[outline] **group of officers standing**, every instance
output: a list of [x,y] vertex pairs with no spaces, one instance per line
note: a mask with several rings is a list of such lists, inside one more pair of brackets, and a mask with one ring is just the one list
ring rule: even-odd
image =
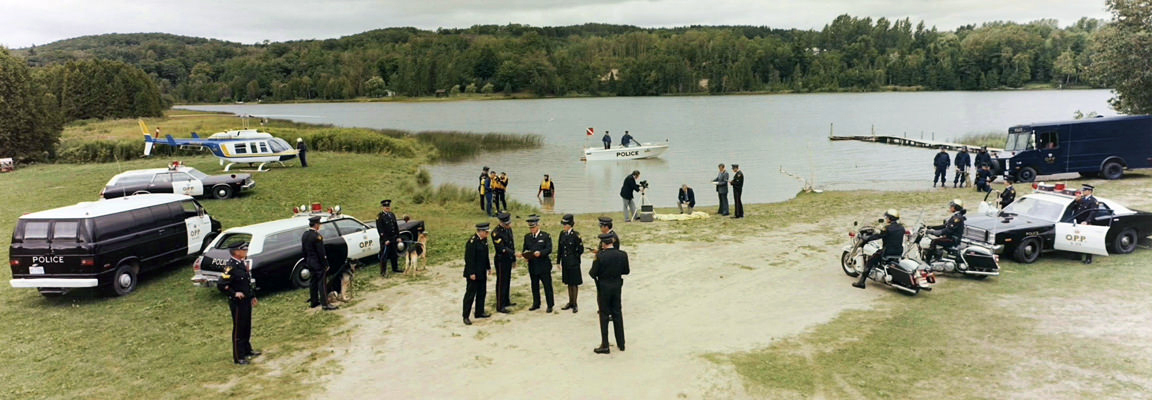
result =
[[[551,236],[541,230],[539,217],[533,214],[526,219],[529,232],[523,236],[521,249],[517,250],[509,212],[497,214],[498,226],[489,233],[490,222],[476,223],[476,232],[465,244],[463,277],[467,283],[462,306],[462,316],[464,325],[472,325],[472,318],[480,319],[492,317],[485,310],[488,277],[495,264],[496,286],[496,310],[501,313],[510,313],[509,307],[516,306],[511,301],[510,291],[512,271],[519,257],[527,262],[533,302],[528,311],[534,311],[546,305],[546,313],[552,313],[554,306],[552,278],[554,248]],[[618,348],[624,351],[625,343],[621,302],[622,276],[629,274],[628,255],[619,249],[619,238],[612,228],[612,218],[600,217],[599,246],[594,250],[595,256],[589,275],[596,282],[602,342],[594,351],[601,354],[610,353],[607,329],[609,322],[613,324]],[[581,262],[581,257],[585,249],[580,233],[574,230],[575,220],[573,215],[567,214],[561,218],[562,229],[555,246],[555,263],[560,265],[563,283],[568,287],[569,302],[561,309],[578,313],[578,288],[583,284]],[[492,238],[492,257],[490,260],[488,238]],[[541,288],[545,303],[541,302]]]

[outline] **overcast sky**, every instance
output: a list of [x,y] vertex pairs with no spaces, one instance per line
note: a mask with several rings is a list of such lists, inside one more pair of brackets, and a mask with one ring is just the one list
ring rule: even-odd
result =
[[542,26],[570,25],[594,22],[655,27],[695,25],[761,25],[776,28],[819,29],[841,13],[862,17],[910,18],[947,31],[964,24],[1001,20],[1023,22],[1052,17],[1065,27],[1082,17],[1109,18],[1103,0],[584,0],[331,0],[325,1],[267,0],[0,0],[0,45],[16,49],[78,36],[111,33],[159,32],[227,40],[251,44],[265,40],[278,41],[340,37],[378,28],[408,26],[426,29],[514,23]]

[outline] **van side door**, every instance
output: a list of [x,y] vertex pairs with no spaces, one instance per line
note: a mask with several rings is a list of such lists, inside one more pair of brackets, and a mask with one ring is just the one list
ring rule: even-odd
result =
[[186,226],[186,235],[188,248],[186,253],[190,255],[198,253],[203,250],[206,237],[211,231],[211,220],[209,216],[199,204],[192,200],[186,200],[179,203],[184,217],[184,222]]
[[171,172],[172,192],[177,194],[181,194],[189,196],[202,196],[204,193],[204,185],[200,180],[184,172]]

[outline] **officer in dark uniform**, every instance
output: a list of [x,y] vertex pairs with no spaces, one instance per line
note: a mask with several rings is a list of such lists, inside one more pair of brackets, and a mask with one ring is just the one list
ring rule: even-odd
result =
[[605,150],[607,150],[611,148],[612,139],[609,133],[610,132],[606,130],[602,138],[603,145]]
[[890,209],[884,214],[887,224],[883,230],[867,237],[862,238],[860,245],[879,239],[883,239],[883,249],[878,251],[869,258],[865,264],[865,268],[859,277],[858,281],[852,284],[852,286],[863,289],[865,288],[865,282],[873,268],[878,267],[884,257],[901,257],[903,254],[903,242],[905,234],[905,228],[897,221],[900,218],[898,210]]
[[989,192],[992,190],[989,183],[995,180],[995,177],[992,172],[989,165],[984,165],[977,170],[977,174],[974,183],[976,189],[981,192]]
[[980,150],[975,157],[974,165],[976,168],[980,168],[985,165],[991,166],[993,162],[991,156],[987,150],[987,146],[983,146]]
[[[1096,213],[1093,211],[1099,208],[1099,204],[1093,195],[1094,186],[1085,184],[1077,195],[1073,201],[1075,208],[1074,214],[1076,222],[1090,225],[1094,224]],[[1090,265],[1093,261],[1093,255],[1088,253],[1082,253],[1082,263]]]
[[508,212],[503,212],[498,215],[499,225],[492,231],[493,245],[495,251],[494,260],[496,276],[497,311],[501,313],[509,313],[507,307],[516,305],[510,301],[510,287],[511,273],[515,264],[516,250],[513,231],[510,224],[511,216]]
[[253,350],[250,341],[252,308],[256,303],[249,266],[250,262],[246,261],[248,247],[248,243],[242,242],[233,245],[228,249],[232,257],[227,261],[224,272],[221,277],[222,281],[221,290],[228,295],[229,305],[233,323],[232,342],[234,363],[244,365],[249,363],[248,359],[258,356],[262,353]]
[[533,296],[533,304],[529,311],[539,309],[541,304],[540,293],[541,285],[543,287],[547,305],[546,313],[553,313],[554,298],[551,273],[552,265],[550,258],[552,251],[552,242],[550,236],[539,229],[539,216],[533,215],[527,219],[530,231],[523,239],[522,256],[527,260]]
[[934,158],[933,164],[935,168],[935,172],[933,184],[935,188],[938,180],[942,187],[946,187],[946,171],[951,162],[950,158],[945,149],[945,147],[941,146],[940,151]]
[[380,272],[381,276],[386,276],[387,272],[387,268],[386,263],[390,261],[393,272],[403,272],[398,267],[398,244],[400,240],[397,219],[391,210],[391,200],[381,200],[382,211],[377,216],[376,222],[381,250],[379,254],[380,262]]
[[476,234],[467,241],[465,248],[465,264],[463,275],[466,281],[466,291],[463,301],[463,324],[468,325],[473,324],[469,318],[474,303],[475,305],[475,317],[479,319],[492,316],[484,311],[484,306],[486,295],[486,287],[487,275],[490,271],[487,242],[489,222],[476,224]]
[[301,167],[308,167],[307,159],[307,155],[308,149],[306,142],[301,138],[297,138],[297,144],[298,156],[301,162]]
[[603,354],[610,353],[608,338],[608,325],[610,317],[613,324],[617,345],[620,351],[625,351],[625,340],[621,302],[622,276],[630,273],[627,253],[615,248],[613,244],[615,237],[609,234],[600,234],[600,249],[593,263],[589,273],[596,283],[599,310],[600,328],[602,340],[600,346],[594,349],[594,353]]
[[744,176],[738,164],[731,164],[734,174],[730,182],[733,190],[734,207],[734,213],[732,218],[743,218],[744,216],[742,202],[741,198],[744,181]]
[[999,196],[1001,209],[1005,208],[1013,202],[1016,196],[1015,190],[1013,186],[1014,178],[1008,176],[1004,181],[1005,187]]
[[582,284],[581,265],[581,256],[584,250],[582,239],[579,233],[573,229],[574,225],[574,216],[570,214],[565,214],[561,221],[563,229],[559,234],[557,242],[557,263],[561,265],[562,281],[568,287],[569,303],[562,308],[562,310],[571,309],[574,314],[578,312],[577,300],[578,296],[578,288]]
[[971,166],[971,158],[967,146],[964,146],[959,153],[955,156],[954,164],[957,170],[955,174],[954,183],[954,188],[965,186],[966,182],[967,169]]
[[309,218],[309,229],[304,232],[301,240],[306,266],[312,273],[310,285],[310,307],[323,306],[323,311],[335,310],[339,308],[328,304],[328,293],[326,287],[328,263],[324,247],[323,236],[319,234],[321,217],[317,216]]
[[600,217],[598,218],[601,234],[607,234],[612,235],[613,239],[613,244],[616,249],[621,249],[620,239],[613,229],[613,222],[612,218],[608,217]]
[[959,199],[953,199],[949,205],[949,212],[954,213],[946,219],[942,225],[930,226],[926,227],[930,234],[938,236],[937,238],[932,240],[928,254],[925,258],[924,262],[932,262],[938,255],[939,247],[947,248],[960,243],[963,233],[965,229],[966,211],[963,207],[963,202]]

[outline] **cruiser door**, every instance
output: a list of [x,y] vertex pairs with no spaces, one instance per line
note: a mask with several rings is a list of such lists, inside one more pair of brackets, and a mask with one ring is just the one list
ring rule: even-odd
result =
[[1055,225],[1055,235],[1054,248],[1058,250],[1106,256],[1108,255],[1105,243],[1105,238],[1110,226],[1100,226],[1069,222],[1060,222]]
[[181,194],[188,196],[202,196],[204,191],[204,184],[199,180],[186,173],[180,172],[171,173],[172,193]]
[[201,252],[205,243],[205,239],[211,231],[211,219],[198,204],[190,200],[181,202],[181,206],[185,217],[185,222],[187,233],[187,241],[188,247],[187,254],[191,255]]
[[345,218],[334,221],[336,226],[348,246],[348,258],[356,260],[372,256],[379,253],[380,249],[379,237],[374,231],[369,234],[371,230],[363,224],[357,221]]

